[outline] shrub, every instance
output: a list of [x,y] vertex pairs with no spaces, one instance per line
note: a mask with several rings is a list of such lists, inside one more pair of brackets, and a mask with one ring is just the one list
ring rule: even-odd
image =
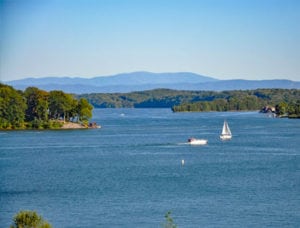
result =
[[15,215],[13,220],[14,224],[9,227],[12,228],[51,228],[52,226],[34,211],[28,211],[24,210],[26,211],[21,211],[17,214]]

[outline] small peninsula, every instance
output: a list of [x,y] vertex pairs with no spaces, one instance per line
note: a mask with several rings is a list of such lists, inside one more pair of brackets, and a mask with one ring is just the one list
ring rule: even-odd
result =
[[92,116],[93,106],[84,98],[77,99],[71,94],[64,93],[63,91],[56,90],[48,92],[34,87],[29,87],[24,91],[17,90],[10,86],[0,83],[0,130],[29,129],[73,129],[96,128],[100,127],[96,124],[89,124],[89,120]]

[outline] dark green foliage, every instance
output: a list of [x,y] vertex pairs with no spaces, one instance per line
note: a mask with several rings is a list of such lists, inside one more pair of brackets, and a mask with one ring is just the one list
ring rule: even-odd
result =
[[50,91],[49,96],[49,117],[53,119],[57,119],[61,118],[65,120],[69,120],[71,111],[72,111],[74,102],[72,101],[74,100],[72,95],[64,93],[63,91],[59,91],[55,90],[56,91]]
[[22,92],[13,89],[13,87],[5,85],[0,83],[0,129],[21,129],[25,127],[24,122],[25,115],[26,105],[25,99],[22,93]]
[[185,102],[198,101],[208,99],[213,99],[214,92],[200,91],[180,91],[165,89],[158,89],[152,90],[139,92],[125,93],[107,93],[109,94],[100,93],[85,94],[77,96],[80,98],[86,98],[94,107],[101,108],[156,108],[160,107],[167,108],[171,108],[172,106],[181,104]]
[[48,116],[48,98],[49,96],[48,92],[39,89],[35,87],[29,87],[25,90],[24,94],[26,99],[27,107],[26,111],[25,116],[26,121],[32,121],[36,119],[39,120],[47,120]]
[[258,110],[262,108],[264,106],[265,102],[264,100],[261,100],[255,96],[251,95],[245,95],[247,96],[233,97],[223,98],[212,100],[214,101],[204,101],[192,103],[185,104],[177,106],[175,106],[171,109],[175,112],[188,111],[201,111],[199,112],[205,111],[203,112],[212,111],[233,111],[254,110]]
[[280,117],[298,118],[300,118],[300,99],[296,101],[292,101],[288,103],[284,102],[280,102],[277,106],[276,104],[276,114]]
[[[148,91],[125,93],[111,93],[105,94],[101,93],[85,94],[77,96],[80,98],[85,98],[94,106],[100,108],[120,108],[124,107],[129,108],[172,108],[173,112],[212,111],[239,111],[260,110],[266,105],[274,106],[278,105],[278,110],[280,114],[295,118],[298,114],[300,95],[300,90],[296,89],[261,89],[240,91],[242,90],[217,92],[211,91],[181,91],[165,89],[157,89]],[[283,106],[282,102],[286,103],[286,107]]]
[[176,228],[177,226],[174,222],[172,217],[171,216],[171,212],[169,211],[165,214],[164,218],[165,216],[165,222],[163,224],[163,228]]
[[281,102],[277,105],[276,106],[276,113],[281,116],[286,114],[288,110],[288,104],[285,102]]
[[172,108],[173,112],[194,111],[240,111],[259,110],[263,107],[267,105],[276,106],[274,105],[279,104],[278,107],[280,114],[287,113],[287,109],[292,105],[285,103],[287,102],[289,103],[294,102],[300,99],[300,90],[273,89],[258,89],[260,90],[240,91],[227,91],[219,93],[224,98],[219,98],[209,101],[192,102],[179,105]]
[[73,97],[73,95],[64,93],[63,91],[55,91],[47,92],[34,87],[28,87],[23,93],[14,89],[15,88],[0,83],[0,129],[56,129],[62,126],[62,121],[73,121],[82,122],[86,124],[92,116],[92,110],[93,108],[86,99],[82,98],[79,101]]
[[77,112],[79,120],[80,121],[86,122],[87,121],[92,117],[92,112],[91,112],[93,108],[86,99],[82,98],[80,98],[80,100],[78,102],[77,108]]
[[286,89],[263,89],[240,91],[241,90],[217,92],[209,91],[181,91],[165,89],[156,89],[147,91],[127,93],[111,93],[107,94],[101,93],[84,94],[77,97],[82,98],[86,98],[94,107],[103,108],[120,108],[124,107],[129,108],[135,107],[136,108],[173,108],[174,111],[209,111],[252,110],[260,110],[263,106],[270,105],[274,106],[283,101],[288,102],[298,100],[300,99],[300,90],[294,89],[290,90]]
[[10,226],[10,228],[51,228],[52,226],[34,211],[21,211],[17,214],[16,214],[13,220],[13,225]]

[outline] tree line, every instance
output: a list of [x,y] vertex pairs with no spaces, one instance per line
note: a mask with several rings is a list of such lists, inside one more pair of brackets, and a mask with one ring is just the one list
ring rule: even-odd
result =
[[48,92],[39,89],[35,87],[28,87],[25,91],[15,90],[13,87],[0,83],[0,129],[44,129],[61,128],[63,121],[81,122],[86,125],[90,117],[91,119],[93,106],[99,108],[172,108],[173,112],[198,111],[233,111],[258,110],[268,105],[276,107],[276,111],[279,116],[299,117],[300,89],[265,89],[247,90],[243,91],[239,90],[218,92],[212,91],[184,91],[165,89],[158,89],[145,91],[126,93],[100,93],[84,94],[76,96],[56,90]]
[[49,92],[41,90],[35,87],[29,87],[24,91],[17,90],[10,86],[0,83],[0,129],[53,129],[60,128],[65,121],[70,122],[77,122],[86,125],[88,124],[88,120],[92,117],[92,112],[93,106],[84,98],[77,99],[71,94],[64,93],[63,91],[54,90]]
[[172,107],[173,112],[198,112],[219,111],[233,111],[254,110],[258,110],[262,108],[267,102],[264,100],[252,95],[246,95],[237,97],[235,96],[226,98],[222,98],[216,99],[212,101],[203,101],[191,103],[187,103],[180,105]]
[[[264,100],[261,100],[256,97],[245,97],[240,99],[236,98],[226,99],[217,99],[213,101],[207,102],[208,101],[184,104],[177,106],[172,107],[173,112],[197,112],[220,111],[242,111],[261,110],[266,103]],[[300,118],[300,100],[295,101],[290,101],[289,103],[285,102],[281,102],[275,105],[275,109],[274,113],[279,117]]]
[[270,106],[270,103],[274,105],[274,111],[271,111],[279,117],[300,118],[300,98],[294,99],[282,99],[287,101],[282,101],[276,104],[270,100],[261,98],[254,96],[244,95],[246,96],[223,98],[225,99],[218,99],[211,101],[204,101],[192,103],[187,103],[172,107],[173,112],[197,112],[220,111],[239,111],[264,110],[261,112],[265,112],[265,106],[266,107]]
[[278,117],[298,118],[300,118],[300,100],[296,100],[298,101],[292,101],[288,103],[286,102],[280,102],[280,103],[276,105],[276,113]]
[[165,89],[156,89],[154,90],[126,93],[98,93],[84,94],[77,96],[80,98],[86,98],[94,107],[101,108],[173,108],[174,111],[225,111],[258,110],[267,105],[275,106],[281,102],[287,102],[285,103],[295,102],[300,99],[300,89],[267,89],[223,91],[219,92],[213,91],[185,91]]

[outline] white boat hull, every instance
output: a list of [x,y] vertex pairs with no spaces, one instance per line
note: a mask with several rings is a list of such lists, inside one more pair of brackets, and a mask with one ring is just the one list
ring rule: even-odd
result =
[[189,144],[194,145],[206,145],[208,141],[209,140],[203,139],[190,139],[188,142]]
[[223,140],[230,140],[232,137],[232,135],[220,135],[220,139]]

